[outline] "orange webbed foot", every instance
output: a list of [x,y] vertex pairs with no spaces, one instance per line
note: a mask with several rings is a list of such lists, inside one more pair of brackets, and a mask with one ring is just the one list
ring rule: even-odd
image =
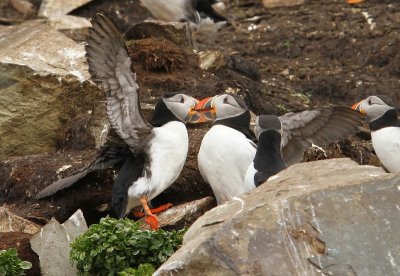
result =
[[363,2],[363,0],[347,0],[347,3],[350,4],[358,4]]
[[[153,209],[150,209],[150,212],[153,214],[157,214],[166,210],[173,206],[174,205],[170,203],[166,203],[168,204],[165,204]],[[141,211],[134,211],[133,214],[136,217],[140,218],[145,216],[145,213]]]
[[174,205],[170,203],[166,203],[168,204],[165,204],[153,209],[150,209],[150,211],[154,214],[156,214],[164,211],[168,209]]
[[159,228],[159,224],[158,220],[156,216],[152,214],[149,214],[145,216],[145,222],[150,226],[151,230],[158,230]]

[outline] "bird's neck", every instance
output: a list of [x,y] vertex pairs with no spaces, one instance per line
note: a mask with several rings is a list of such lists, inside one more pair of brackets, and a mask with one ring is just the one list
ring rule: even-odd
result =
[[163,126],[165,124],[172,121],[181,121],[171,112],[163,101],[164,100],[159,100],[156,105],[152,118],[150,122],[152,126],[157,127]]
[[394,109],[390,109],[383,114],[382,116],[375,120],[370,122],[369,125],[371,131],[375,131],[381,129],[385,127],[400,127],[400,122],[398,118],[398,113],[396,108],[392,108]]
[[282,157],[281,150],[281,134],[276,130],[268,130],[261,133],[259,137],[259,141],[257,147],[257,151],[254,160],[254,167],[257,171],[262,172],[266,179],[258,180],[259,181],[265,182],[268,178],[268,177],[276,174],[287,167]]
[[253,141],[257,140],[256,139],[253,133],[250,132],[250,112],[251,111],[247,110],[245,112],[237,116],[229,118],[217,120],[214,123],[214,125],[222,125],[227,126],[236,130],[242,133],[249,139]]

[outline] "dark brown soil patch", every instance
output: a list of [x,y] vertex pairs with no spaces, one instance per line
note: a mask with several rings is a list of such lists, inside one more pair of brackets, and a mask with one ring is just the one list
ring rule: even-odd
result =
[[10,232],[6,233],[1,233],[0,246],[0,250],[12,248],[16,248],[18,253],[18,257],[22,260],[32,262],[32,268],[26,272],[27,275],[40,275],[39,258],[34,251],[30,247],[29,241],[32,235],[24,233],[18,232]]

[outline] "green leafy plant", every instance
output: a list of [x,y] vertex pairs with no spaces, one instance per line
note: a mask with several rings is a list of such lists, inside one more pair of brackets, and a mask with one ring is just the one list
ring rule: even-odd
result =
[[23,261],[19,258],[17,254],[17,250],[14,248],[9,248],[11,249],[4,250],[0,250],[0,276],[10,276],[25,275],[25,270],[31,269],[32,265],[31,263],[27,261]]
[[139,223],[128,219],[116,219],[107,217],[102,219],[99,224],[91,225],[89,229],[75,240],[71,245],[72,249],[70,255],[71,260],[76,263],[77,268],[82,274],[87,275],[90,273],[98,275],[115,275],[119,272],[127,268],[136,268],[141,264],[149,263],[155,267],[157,267],[161,264],[178,249],[182,242],[184,230],[176,231],[166,231],[162,230],[154,231],[140,229]]
[[137,269],[131,268],[127,268],[122,271],[118,273],[118,276],[151,276],[155,271],[155,269],[153,265],[149,264],[140,264]]

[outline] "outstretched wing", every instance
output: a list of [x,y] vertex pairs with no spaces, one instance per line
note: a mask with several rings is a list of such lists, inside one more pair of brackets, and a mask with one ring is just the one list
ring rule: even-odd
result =
[[134,152],[140,147],[140,143],[144,138],[150,134],[151,126],[144,119],[140,107],[138,90],[139,88],[136,82],[136,76],[131,67],[131,61],[123,38],[116,26],[107,15],[97,14],[92,21],[92,26],[89,30],[89,34],[86,47],[86,55],[89,66],[89,71],[93,79],[102,89],[106,96],[106,109],[109,122],[116,133],[120,137],[129,145],[130,149]]
[[289,165],[299,162],[303,157],[304,151],[313,144],[318,145],[323,145],[337,140],[346,138],[350,135],[356,133],[363,126],[363,115],[348,108],[340,107],[322,107],[311,110],[295,113],[288,113],[278,118],[282,124],[282,152],[285,163]]
[[95,160],[88,167],[84,168],[65,178],[63,178],[53,183],[45,188],[35,195],[34,199],[39,199],[47,197],[53,195],[59,191],[71,186],[84,177],[90,173],[94,171],[102,170],[112,168],[118,163],[123,161],[130,152],[126,144],[106,144],[99,153]]

